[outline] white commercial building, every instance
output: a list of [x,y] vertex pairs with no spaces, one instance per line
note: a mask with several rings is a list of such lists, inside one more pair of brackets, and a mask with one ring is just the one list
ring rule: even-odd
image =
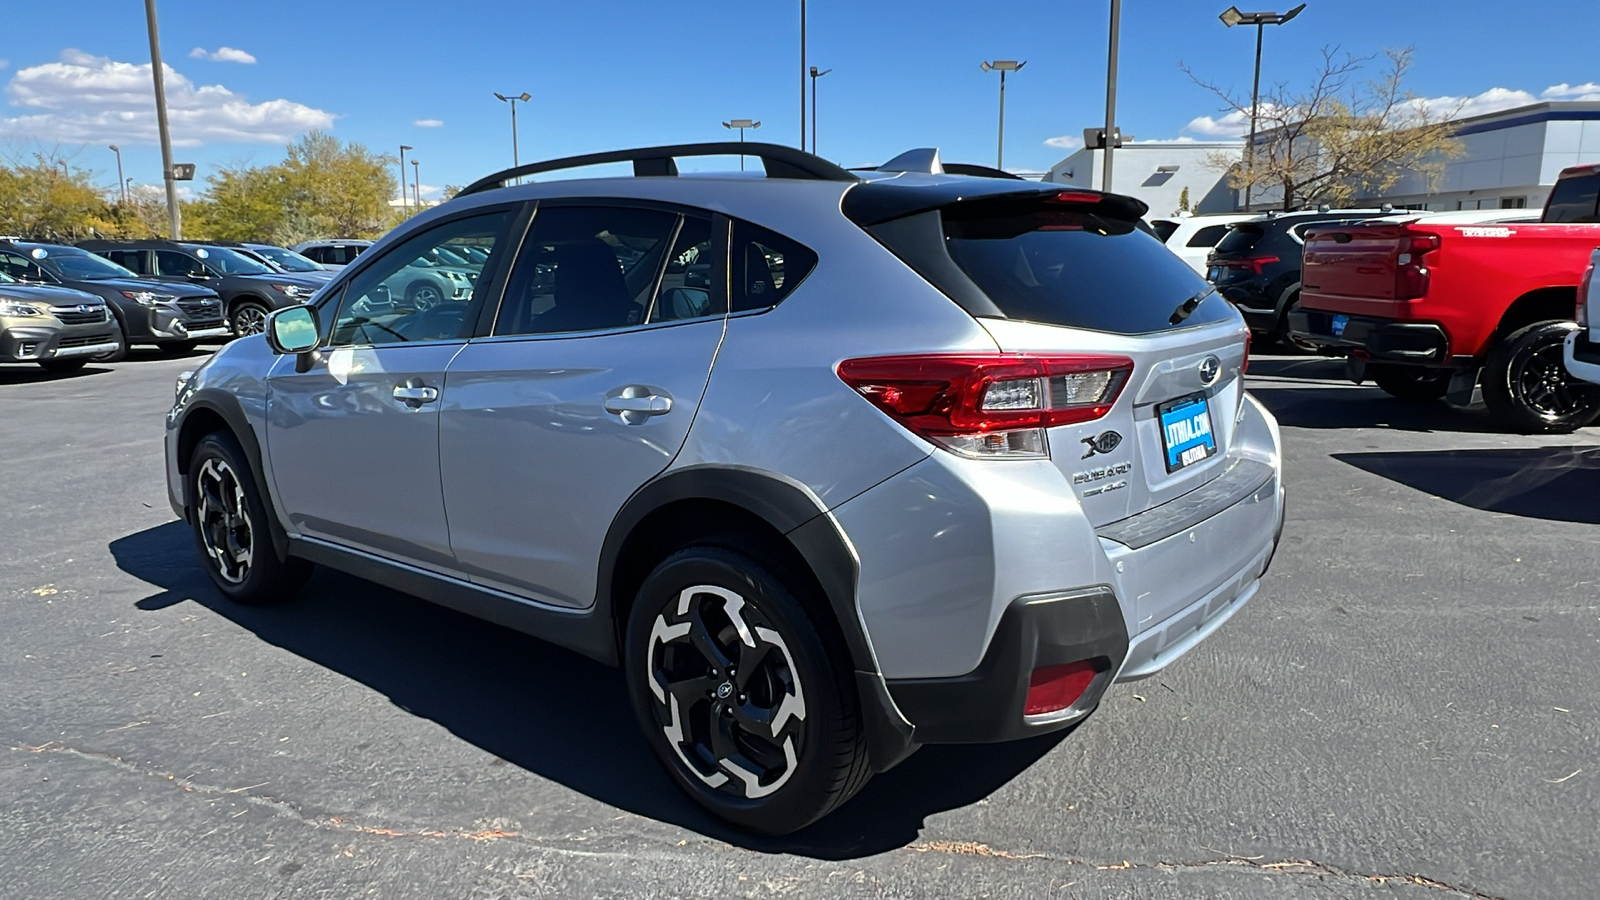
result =
[[[1188,190],[1189,210],[1198,214],[1228,212],[1235,210],[1235,196],[1226,179],[1229,168],[1242,155],[1242,142],[1209,142],[1166,140],[1128,141],[1113,151],[1112,191],[1138,198],[1150,206],[1150,217],[1168,217],[1178,212],[1184,189]],[[1044,177],[1044,181],[1097,189],[1102,185],[1103,150],[1079,149],[1052,167]]]

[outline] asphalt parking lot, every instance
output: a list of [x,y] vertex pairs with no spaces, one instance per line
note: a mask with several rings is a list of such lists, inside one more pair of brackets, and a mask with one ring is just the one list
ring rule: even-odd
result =
[[925,748],[825,821],[785,840],[754,840],[718,825],[675,791],[635,731],[618,674],[573,654],[336,573],[319,572],[299,601],[270,610],[229,607],[214,595],[163,495],[160,434],[174,376],[197,362],[136,353],[129,362],[61,379],[22,365],[0,368],[0,604],[0,895],[23,898],[266,897],[865,897],[1570,898],[1593,895],[1600,803],[1600,428],[1539,439],[1492,433],[1483,411],[1410,406],[1341,381],[1339,365],[1309,357],[1257,357],[1251,387],[1284,425],[1290,518],[1280,554],[1260,594],[1221,631],[1160,677],[1116,689],[1098,713],[1073,733],[1014,745]]

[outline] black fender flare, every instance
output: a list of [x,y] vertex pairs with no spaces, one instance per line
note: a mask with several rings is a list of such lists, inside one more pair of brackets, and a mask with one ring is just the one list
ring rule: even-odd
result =
[[[287,559],[289,554],[289,538],[279,519],[265,472],[259,439],[236,396],[216,388],[202,388],[191,396],[176,427],[180,435],[179,446],[183,445],[182,437],[190,418],[199,410],[206,410],[220,417],[242,447],[253,477],[260,491],[260,498],[268,514],[268,529],[274,549],[280,560]],[[194,497],[190,496],[190,480],[186,477],[184,481],[185,519],[194,507]],[[181,456],[177,461],[179,471],[187,475],[189,460]]]
[[704,465],[674,470],[644,485],[630,498],[614,518],[600,551],[595,610],[614,621],[613,579],[625,542],[636,527],[652,512],[676,501],[695,499],[722,501],[755,515],[782,533],[811,569],[823,591],[848,648],[866,726],[868,750],[874,770],[882,772],[901,761],[918,747],[913,727],[891,698],[862,625],[856,602],[859,565],[854,551],[823,503],[804,484],[766,472],[736,466]]

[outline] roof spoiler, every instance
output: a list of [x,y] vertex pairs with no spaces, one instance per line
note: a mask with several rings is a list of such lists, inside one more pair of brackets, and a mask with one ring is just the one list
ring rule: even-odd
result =
[[974,164],[941,162],[938,148],[928,147],[905,151],[882,165],[861,169],[865,171],[958,175],[1018,180],[1026,180],[1014,174],[995,168]]

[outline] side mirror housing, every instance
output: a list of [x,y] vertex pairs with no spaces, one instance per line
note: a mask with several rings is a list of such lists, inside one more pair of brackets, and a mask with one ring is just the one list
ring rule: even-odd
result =
[[308,306],[291,306],[273,312],[269,315],[264,329],[269,345],[275,353],[282,355],[294,355],[305,354],[315,349],[320,341],[320,323],[316,309]]

